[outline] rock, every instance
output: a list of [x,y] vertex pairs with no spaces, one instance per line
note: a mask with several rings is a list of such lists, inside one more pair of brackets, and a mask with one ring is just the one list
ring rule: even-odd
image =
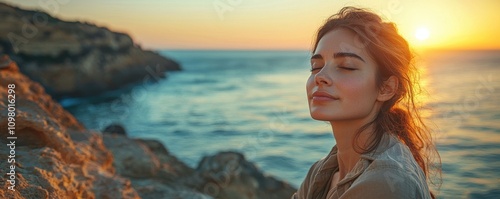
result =
[[[58,103],[54,102],[51,96],[45,94],[44,88],[39,84],[34,82],[24,75],[19,72],[17,64],[15,62],[11,62],[8,68],[0,71],[0,82],[3,87],[0,90],[0,91],[5,93],[1,97],[5,98],[6,96],[8,84],[15,84],[15,88],[17,105],[23,108],[29,108],[37,113],[47,114],[46,118],[53,120],[66,127],[66,128],[78,130],[83,130],[84,126],[77,121],[74,117],[65,110]],[[6,114],[6,111],[1,113]],[[1,123],[6,121],[0,121]]]
[[[11,69],[18,67],[12,62],[8,70],[0,70],[0,129],[7,129],[8,124],[7,101],[8,85],[13,83],[15,94],[15,135],[10,135],[4,130],[0,131],[1,145],[5,146],[12,141],[15,141],[15,156],[11,162],[4,160],[0,161],[0,172],[2,176],[0,183],[0,198],[136,198],[140,197],[131,186],[130,180],[115,174],[115,170],[112,166],[112,155],[104,146],[100,134],[86,130],[75,118],[56,103],[44,92],[42,87],[17,71]],[[7,190],[10,184],[5,180],[10,178],[5,169],[15,165],[16,181],[15,192]],[[7,157],[11,152],[7,150],[0,150],[0,156]],[[6,140],[6,136],[16,136],[17,140]]]
[[5,55],[4,54],[1,58],[0,56],[0,69],[8,68],[10,67],[12,62],[9,56]]
[[142,198],[146,198],[157,199],[161,198],[196,199],[213,199],[213,197],[200,193],[192,189],[188,188],[184,186],[172,185],[174,184],[168,185],[160,184],[154,180],[144,179],[146,180],[133,180],[133,187],[135,188]]
[[270,176],[266,176],[252,163],[247,161],[241,153],[233,152],[221,152],[212,156],[204,157],[196,169],[196,175],[202,178],[202,183],[195,186],[203,193],[222,199],[255,199],[264,198],[268,199],[289,198],[295,193],[296,189],[284,182],[276,179]]
[[105,133],[121,135],[126,136],[127,134],[123,126],[119,124],[112,124],[110,125],[109,125],[101,132]]
[[105,145],[112,153],[114,157],[113,165],[119,175],[129,178],[132,182],[132,186],[139,194],[143,198],[201,198],[213,198],[195,190],[184,183],[185,179],[194,174],[194,170],[183,163],[174,156],[170,155],[165,147],[159,142],[155,140],[131,139],[120,135],[104,134],[103,138]]
[[145,146],[140,144],[135,141],[124,136],[103,134],[103,138],[104,144],[109,151],[113,154],[113,165],[116,170],[120,175],[131,178],[149,178],[158,175],[159,171],[161,165],[159,159]]
[[[57,99],[64,97],[79,97],[94,96],[107,91],[120,89],[131,85],[151,81],[157,81],[165,76],[166,71],[181,70],[179,64],[154,52],[141,49],[128,34],[114,32],[104,27],[100,27],[86,22],[69,22],[55,18],[44,12],[26,10],[11,6],[0,2],[0,54],[7,54],[21,66],[20,70],[30,78],[40,83],[45,87],[47,92]],[[34,32],[27,35],[26,28]]]
[[145,146],[151,153],[155,154],[159,161],[161,166],[161,171],[164,172],[164,176],[159,176],[160,180],[169,181],[167,182],[174,181],[187,176],[193,175],[194,170],[188,166],[183,162],[177,159],[175,156],[171,155],[162,143],[156,140],[139,139],[133,140],[141,145]]

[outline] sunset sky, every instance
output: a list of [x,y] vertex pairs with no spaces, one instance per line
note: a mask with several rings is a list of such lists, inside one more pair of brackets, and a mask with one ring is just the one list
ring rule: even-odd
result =
[[401,32],[415,48],[432,49],[500,49],[500,1],[494,0],[471,1],[467,0],[421,0],[417,1],[405,0],[374,1],[314,0],[309,1],[299,0],[170,0],[166,1],[154,0],[108,0],[104,1],[94,0],[35,0],[31,1],[1,0],[28,9],[41,9],[61,19],[87,21],[118,31],[130,34],[136,42],[145,48],[154,49],[309,49],[315,33],[324,20],[344,6],[356,6],[368,8],[384,16],[386,20],[395,22]]

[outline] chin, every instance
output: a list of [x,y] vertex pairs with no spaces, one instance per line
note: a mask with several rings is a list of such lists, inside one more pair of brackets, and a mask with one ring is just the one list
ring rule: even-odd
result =
[[310,114],[313,119],[323,121],[330,121],[334,120],[335,117],[333,115],[325,113],[323,113],[320,111],[311,111]]

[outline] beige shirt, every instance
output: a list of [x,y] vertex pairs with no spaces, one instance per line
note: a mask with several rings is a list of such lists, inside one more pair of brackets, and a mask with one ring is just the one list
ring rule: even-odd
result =
[[382,140],[377,149],[370,153],[362,154],[360,159],[349,173],[346,174],[345,178],[340,180],[334,188],[330,186],[333,175],[338,169],[337,148],[335,145],[329,154],[324,158],[313,164],[299,189],[292,197],[292,199],[351,199],[382,198],[386,199],[393,198],[431,198],[425,175],[414,159],[408,147],[402,143],[394,136],[385,135]]

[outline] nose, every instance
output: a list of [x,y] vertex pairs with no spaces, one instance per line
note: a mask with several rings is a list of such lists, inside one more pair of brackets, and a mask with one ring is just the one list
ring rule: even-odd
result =
[[318,86],[320,85],[327,86],[325,85],[330,85],[332,84],[332,80],[329,76],[324,69],[326,69],[326,67],[323,67],[315,76],[315,82]]

